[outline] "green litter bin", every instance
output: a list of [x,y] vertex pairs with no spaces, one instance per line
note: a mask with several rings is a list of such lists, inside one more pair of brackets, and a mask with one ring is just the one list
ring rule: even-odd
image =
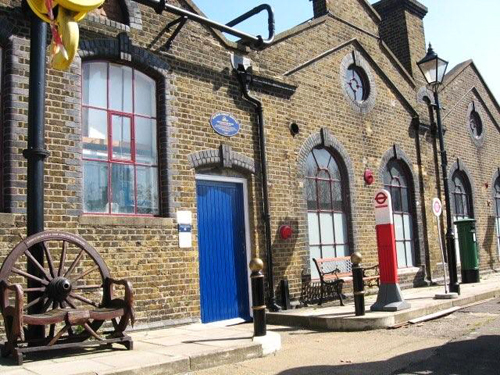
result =
[[461,266],[462,283],[476,283],[480,281],[479,274],[479,268],[478,249],[476,236],[475,219],[462,219],[454,222],[457,228],[458,240],[460,250]]

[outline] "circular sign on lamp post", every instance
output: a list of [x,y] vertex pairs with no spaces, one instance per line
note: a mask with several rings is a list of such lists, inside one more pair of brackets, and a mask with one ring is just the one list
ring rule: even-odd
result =
[[432,209],[433,213],[436,217],[440,217],[442,213],[442,204],[439,198],[434,198],[432,202]]

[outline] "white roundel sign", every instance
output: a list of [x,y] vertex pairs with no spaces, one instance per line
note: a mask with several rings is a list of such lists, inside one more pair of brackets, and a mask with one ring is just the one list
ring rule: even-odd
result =
[[432,208],[433,214],[437,217],[441,216],[442,212],[442,203],[439,198],[434,198],[432,202]]

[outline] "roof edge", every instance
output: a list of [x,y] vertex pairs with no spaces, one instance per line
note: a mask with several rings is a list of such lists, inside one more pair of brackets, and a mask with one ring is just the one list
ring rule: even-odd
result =
[[441,91],[445,90],[453,81],[463,73],[466,68],[470,66],[473,68],[486,90],[497,110],[500,116],[500,105],[495,96],[484,79],[482,75],[473,60],[470,59],[456,65],[445,77],[445,81],[440,90]]

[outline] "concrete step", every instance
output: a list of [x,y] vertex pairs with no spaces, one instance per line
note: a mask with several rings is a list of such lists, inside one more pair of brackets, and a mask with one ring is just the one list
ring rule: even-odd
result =
[[403,290],[404,299],[411,304],[411,308],[395,312],[370,312],[370,306],[376,301],[376,296],[370,296],[366,298],[366,315],[358,317],[354,316],[354,306],[352,302],[348,303],[344,306],[338,306],[338,302],[334,302],[335,306],[321,307],[310,307],[274,313],[268,313],[267,320],[269,324],[291,326],[312,329],[338,331],[362,331],[387,328],[401,324],[413,319],[431,314],[454,307],[467,305],[477,302],[500,296],[500,277],[492,276],[477,284],[462,284],[462,293],[457,299],[443,300],[432,299],[435,294],[442,291],[442,287],[428,287]]

